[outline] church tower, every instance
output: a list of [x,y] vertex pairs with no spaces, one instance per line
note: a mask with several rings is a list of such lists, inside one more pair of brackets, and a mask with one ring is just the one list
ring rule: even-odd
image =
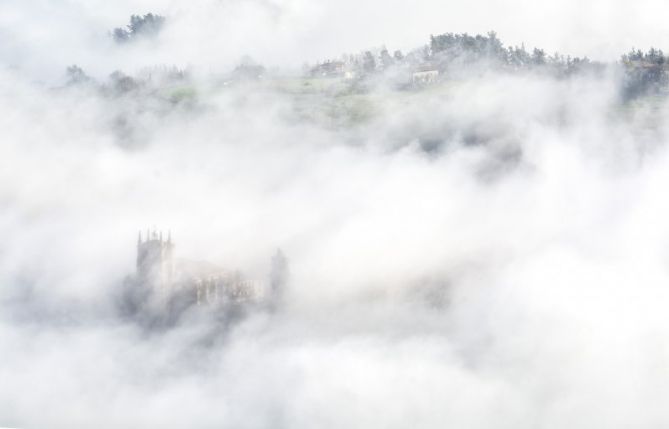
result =
[[149,288],[156,292],[162,293],[168,295],[171,291],[174,271],[173,256],[174,245],[171,239],[171,234],[168,233],[167,240],[163,240],[162,232],[158,233],[156,231],[150,232],[147,230],[145,239],[143,242],[141,231],[138,236],[136,269],[138,281],[144,286]]

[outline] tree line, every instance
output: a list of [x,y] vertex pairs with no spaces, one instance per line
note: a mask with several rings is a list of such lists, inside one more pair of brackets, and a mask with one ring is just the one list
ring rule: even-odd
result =
[[558,53],[549,56],[543,49],[535,48],[529,53],[524,45],[506,48],[495,32],[490,32],[485,35],[477,35],[446,33],[439,35],[431,35],[428,44],[412,50],[405,54],[400,50],[395,50],[391,56],[389,49],[383,47],[376,52],[369,50],[356,54],[343,55],[340,59],[332,59],[318,63],[308,71],[315,76],[326,76],[335,75],[343,69],[360,76],[364,76],[397,68],[414,69],[432,69],[444,74],[449,73],[470,72],[474,69],[500,69],[513,71],[539,69],[553,73],[559,76],[567,76],[578,72],[602,70],[602,64],[584,58],[565,56]]
[[[490,70],[511,72],[526,71],[540,71],[560,78],[585,73],[599,73],[608,66],[585,57],[570,57],[559,53],[549,54],[544,50],[536,47],[529,51],[523,46],[506,46],[492,30],[485,35],[449,32],[430,36],[427,44],[404,53],[400,50],[390,52],[385,46],[375,50],[366,50],[356,54],[346,54],[337,59],[331,59],[317,63],[314,67],[305,66],[305,71],[313,77],[324,77],[349,75],[359,80],[376,74],[393,72],[397,76],[405,76],[418,70],[435,70],[443,77],[471,74],[474,70]],[[622,78],[622,93],[628,98],[662,92],[669,88],[669,60],[663,51],[651,47],[647,52],[635,48],[622,55],[617,65]],[[153,13],[142,15],[131,15],[129,22],[125,27],[114,28],[109,34],[119,46],[144,38],[156,37],[165,26],[166,17]],[[232,79],[258,79],[263,77],[266,71],[264,67],[246,57],[231,73]],[[110,86],[124,93],[138,87],[137,81],[121,72],[115,72],[110,77]],[[73,65],[67,69],[68,84],[88,83],[90,79],[80,67]],[[186,75],[183,70],[171,69],[161,71],[171,79],[183,79]]]

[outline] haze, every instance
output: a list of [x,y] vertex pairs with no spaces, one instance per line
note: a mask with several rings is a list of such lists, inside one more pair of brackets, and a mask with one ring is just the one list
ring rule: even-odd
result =
[[[261,428],[660,428],[669,425],[665,399],[669,393],[669,227],[666,75],[649,84],[637,70],[666,70],[664,59],[651,67],[642,60],[619,61],[632,48],[668,47],[661,1],[634,2],[426,1],[115,1],[6,1],[0,8],[0,426],[28,428],[128,427]],[[170,230],[179,259],[214,263],[267,285],[277,248],[287,256],[290,274],[279,302],[248,308],[241,317],[201,306],[187,309],[169,326],[146,325],[120,312],[123,292],[135,272],[137,231]],[[548,62],[510,68],[487,60],[454,62],[438,73],[439,80],[422,85],[419,79],[439,58],[434,52],[420,64],[379,65],[380,49],[420,52],[432,36],[448,32],[484,34],[494,29],[506,47],[526,45],[598,62]],[[368,51],[378,60],[365,76],[323,77],[312,71],[321,62]],[[117,44],[111,31],[148,12],[166,17],[160,33]]]

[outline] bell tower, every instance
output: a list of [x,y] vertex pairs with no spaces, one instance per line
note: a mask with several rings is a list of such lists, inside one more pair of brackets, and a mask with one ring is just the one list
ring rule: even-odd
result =
[[172,287],[174,266],[173,261],[173,253],[174,245],[171,239],[171,233],[168,233],[167,240],[163,240],[163,234],[155,231],[151,232],[147,229],[145,239],[143,241],[141,231],[138,235],[137,248],[137,259],[136,263],[137,277],[140,284],[157,292],[169,293]]

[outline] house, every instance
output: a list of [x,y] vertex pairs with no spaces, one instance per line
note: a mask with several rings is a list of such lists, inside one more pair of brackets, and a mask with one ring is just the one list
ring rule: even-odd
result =
[[313,67],[310,71],[310,75],[313,77],[346,77],[348,71],[346,65],[343,61],[331,61],[329,60],[325,62],[317,65]]
[[437,82],[440,74],[438,69],[430,65],[425,65],[416,69],[412,74],[412,84],[417,87],[425,86],[433,84]]

